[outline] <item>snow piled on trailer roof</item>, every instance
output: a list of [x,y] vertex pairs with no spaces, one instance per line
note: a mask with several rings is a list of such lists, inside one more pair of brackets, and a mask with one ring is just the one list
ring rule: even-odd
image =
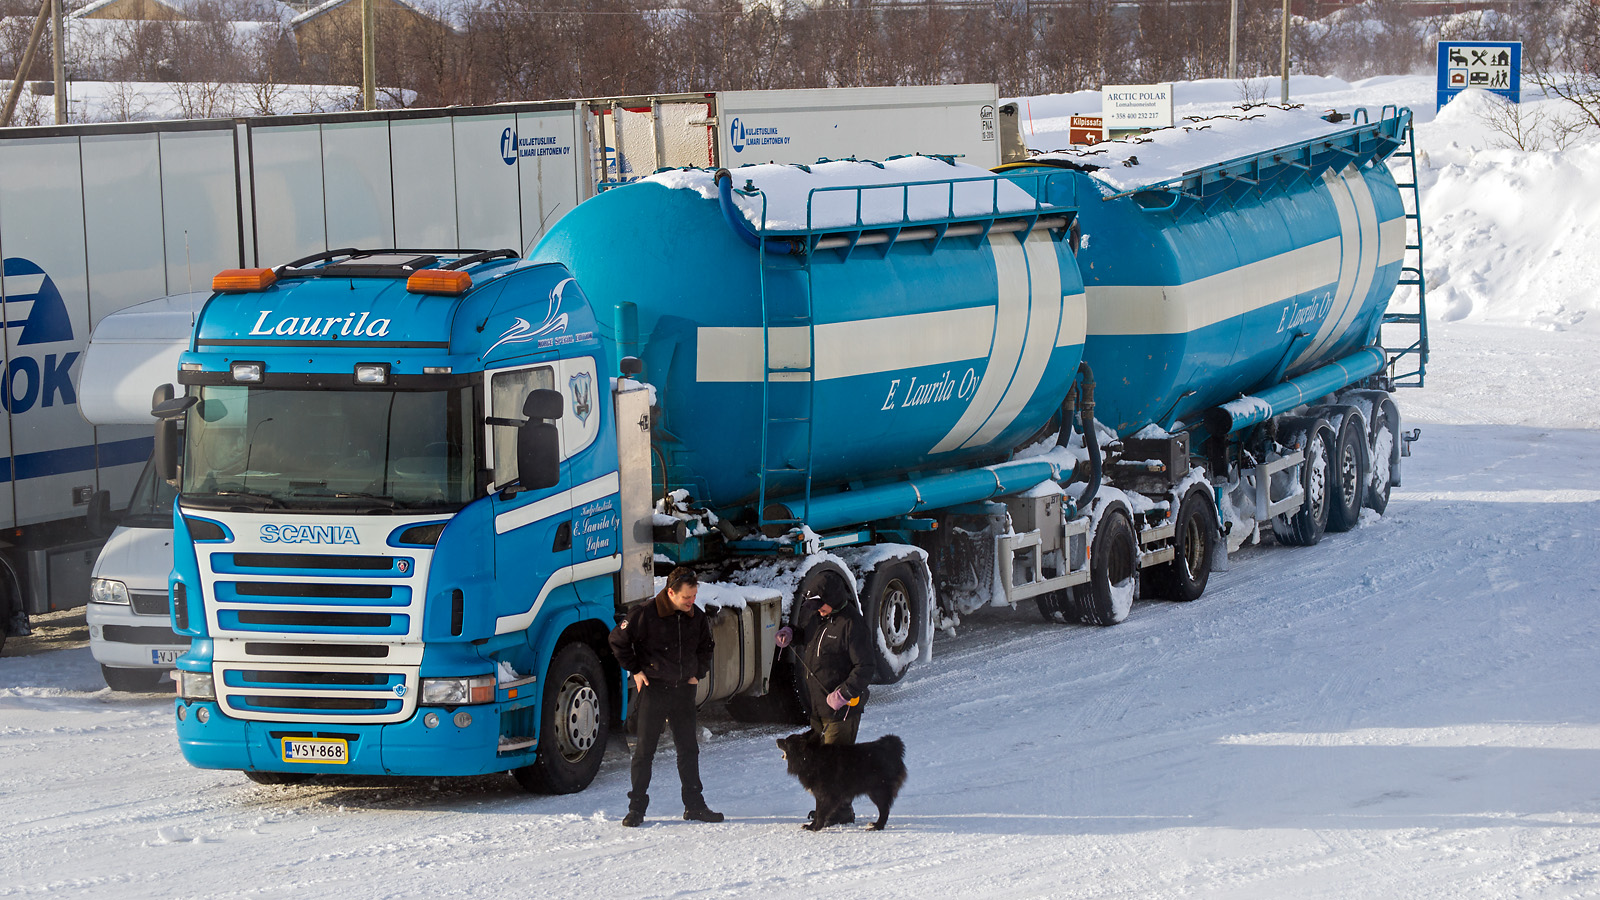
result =
[[1094,178],[1119,192],[1173,181],[1211,165],[1251,156],[1346,131],[1354,126],[1347,116],[1337,123],[1324,120],[1323,112],[1297,107],[1257,106],[1236,108],[1232,114],[1189,117],[1170,128],[1156,130],[1143,135],[1042,154],[1033,160],[1062,160],[1077,164],[1103,167],[1091,173]]
[[[732,169],[735,202],[753,228],[774,231],[792,231],[890,225],[906,221],[920,221],[1033,211],[1036,203],[1026,191],[982,168],[938,157],[908,156],[877,163],[851,160],[825,161],[809,166],[766,164]],[[713,169],[682,169],[661,172],[641,180],[676,189],[694,190],[710,201],[718,198]],[[761,196],[747,196],[736,193],[748,183],[761,191]]]

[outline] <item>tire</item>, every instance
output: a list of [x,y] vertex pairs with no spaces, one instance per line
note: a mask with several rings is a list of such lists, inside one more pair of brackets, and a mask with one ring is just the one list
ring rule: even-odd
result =
[[1298,470],[1304,501],[1295,513],[1279,515],[1273,519],[1273,532],[1280,543],[1295,546],[1310,546],[1316,544],[1326,531],[1330,504],[1329,499],[1330,449],[1334,441],[1332,430],[1324,419],[1307,420],[1307,426],[1300,436],[1304,459]]
[[929,616],[927,580],[917,565],[907,560],[884,561],[868,575],[861,598],[865,620],[874,635],[873,652],[877,662],[877,671],[873,679],[874,684],[894,684],[902,679],[913,661],[910,657],[922,640]]
[[120,668],[101,665],[102,675],[107,685],[114,691],[144,693],[164,691],[163,679],[167,670],[159,669],[133,668]]
[[1399,461],[1399,417],[1392,401],[1385,399],[1374,404],[1373,419],[1370,425],[1369,452],[1370,466],[1368,483],[1364,505],[1381,515],[1386,509],[1392,490],[1392,474]]
[[1219,534],[1212,502],[1203,490],[1190,490],[1180,503],[1173,542],[1175,554],[1173,561],[1152,568],[1147,575],[1154,597],[1187,603],[1198,599],[1206,588],[1212,564],[1212,558]]
[[546,674],[541,708],[537,758],[533,764],[512,770],[514,777],[528,791],[547,794],[566,794],[580,792],[589,785],[599,770],[608,740],[611,720],[610,695],[599,659],[591,646],[574,641],[557,652]]
[[750,724],[782,724],[799,725],[808,722],[794,666],[785,659],[779,658],[774,663],[766,694],[758,696],[740,694],[729,698],[726,705],[730,717],[739,722]]
[[1137,537],[1128,514],[1119,507],[1106,512],[1101,518],[1094,534],[1090,555],[1090,581],[1074,587],[1062,603],[1064,613],[1085,624],[1109,626],[1125,620],[1138,593],[1140,572]]
[[1342,417],[1332,449],[1329,477],[1330,492],[1327,531],[1340,533],[1349,531],[1359,526],[1360,513],[1367,493],[1370,470],[1367,429],[1359,411],[1352,407],[1339,407]]
[[243,773],[248,780],[260,785],[292,785],[304,783],[310,780],[312,776],[308,773],[246,770]]

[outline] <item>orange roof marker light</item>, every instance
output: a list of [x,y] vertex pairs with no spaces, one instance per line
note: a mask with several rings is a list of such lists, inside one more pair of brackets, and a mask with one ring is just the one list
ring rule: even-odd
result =
[[407,291],[414,293],[441,295],[458,295],[464,293],[473,286],[470,273],[461,270],[445,269],[422,269],[410,275],[407,280]]
[[275,270],[268,268],[249,268],[247,269],[230,269],[219,272],[213,279],[212,290],[219,292],[248,292],[264,290],[276,282]]

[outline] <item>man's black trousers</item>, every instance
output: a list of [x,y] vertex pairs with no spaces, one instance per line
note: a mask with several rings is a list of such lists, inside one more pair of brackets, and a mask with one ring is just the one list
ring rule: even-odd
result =
[[654,682],[646,685],[636,698],[638,739],[631,763],[632,788],[629,794],[629,810],[645,814],[649,801],[648,790],[651,780],[653,759],[664,728],[670,723],[675,748],[684,810],[706,809],[699,772],[697,724],[695,704],[697,685],[686,683],[672,685]]

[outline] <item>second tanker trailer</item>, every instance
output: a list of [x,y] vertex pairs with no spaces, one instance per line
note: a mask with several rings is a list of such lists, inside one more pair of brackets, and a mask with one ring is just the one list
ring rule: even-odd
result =
[[[680,563],[701,569],[717,642],[715,665],[699,691],[745,717],[793,714],[792,673],[771,642],[794,598],[809,590],[863,609],[877,636],[879,682],[897,681],[930,646],[933,630],[980,606],[1034,601],[1046,618],[1107,625],[1123,620],[1139,595],[1195,600],[1229,550],[1269,529],[1280,543],[1311,543],[1386,503],[1405,443],[1388,389],[1412,358],[1380,346],[1390,294],[1408,279],[1406,210],[1386,163],[1410,134],[1408,112],[1336,124],[1299,110],[1273,110],[1260,122],[1221,122],[1201,132],[1234,132],[1220,154],[1178,133],[1092,155],[1047,155],[993,174],[935,157],[668,172],[605,192],[566,214],[526,260],[513,251],[333,251],[271,269],[225,271],[199,317],[179,375],[190,396],[162,404],[161,415],[188,418],[175,535],[173,626],[195,642],[178,663],[177,732],[190,762],[281,782],[317,772],[451,774],[513,770],[528,787],[567,792],[589,784],[627,695],[603,638],[626,606],[654,595],[656,571]],[[177,479],[170,424],[158,440],[158,462]]]

